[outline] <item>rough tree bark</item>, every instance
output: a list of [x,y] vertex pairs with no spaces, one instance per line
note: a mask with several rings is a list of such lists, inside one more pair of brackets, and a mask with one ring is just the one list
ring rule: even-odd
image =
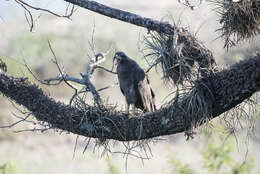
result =
[[65,0],[63,1],[69,2],[75,5],[77,5],[84,8],[100,14],[105,16],[113,18],[142,27],[146,28],[149,30],[153,30],[159,32],[161,32],[167,34],[173,34],[175,28],[168,23],[162,22],[148,18],[147,18],[125,11],[114,8],[98,3],[94,1],[84,0]]
[[0,76],[0,90],[2,94],[31,111],[37,120],[49,123],[52,127],[88,137],[113,139],[123,141],[146,139],[159,136],[173,134],[183,132],[189,129],[191,125],[191,120],[198,122],[205,118],[212,119],[227,111],[250,97],[251,95],[260,90],[260,55],[256,56],[236,64],[225,70],[205,77],[197,82],[196,89],[211,105],[207,106],[212,109],[210,113],[192,118],[194,116],[185,113],[185,108],[177,107],[173,104],[156,112],[149,113],[143,117],[136,117],[129,119],[126,115],[118,113],[102,112],[94,115],[89,107],[90,112],[85,112],[56,101],[45,94],[41,89],[22,78],[15,78],[1,71]]

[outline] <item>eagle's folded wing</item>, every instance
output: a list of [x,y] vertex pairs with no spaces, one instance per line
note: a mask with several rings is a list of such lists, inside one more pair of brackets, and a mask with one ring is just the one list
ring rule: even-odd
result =
[[135,74],[135,82],[137,82],[138,86],[138,90],[140,94],[143,105],[145,111],[150,112],[154,111],[155,109],[155,96],[150,86],[148,77],[142,69],[137,69],[137,72]]

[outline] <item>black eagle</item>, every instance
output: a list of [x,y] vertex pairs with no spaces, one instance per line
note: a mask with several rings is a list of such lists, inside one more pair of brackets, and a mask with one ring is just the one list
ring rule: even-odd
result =
[[132,103],[133,107],[133,111],[135,112],[136,107],[144,111],[145,112],[151,112],[156,110],[155,101],[155,95],[152,89],[151,89],[148,77],[145,73],[143,69],[133,60],[127,56],[124,52],[118,51],[120,52],[116,52],[113,60],[116,60],[118,78],[121,91],[125,97],[126,98],[127,106],[127,114],[129,114],[129,108]]

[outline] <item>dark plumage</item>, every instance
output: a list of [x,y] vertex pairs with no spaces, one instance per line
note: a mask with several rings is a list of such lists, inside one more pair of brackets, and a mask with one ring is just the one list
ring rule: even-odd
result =
[[118,78],[121,91],[125,97],[126,98],[127,106],[127,113],[129,113],[129,107],[132,103],[134,105],[134,109],[135,111],[135,107],[139,108],[145,112],[149,112],[154,111],[156,110],[155,103],[155,95],[152,89],[151,89],[148,77],[145,73],[143,69],[133,60],[130,58],[124,53],[120,51],[115,53],[114,60],[116,60]]

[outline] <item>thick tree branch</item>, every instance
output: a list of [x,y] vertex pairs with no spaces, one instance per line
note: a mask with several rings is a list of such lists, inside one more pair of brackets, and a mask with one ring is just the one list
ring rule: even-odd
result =
[[[208,76],[198,81],[194,88],[196,92],[203,100],[207,101],[207,113],[200,115],[186,112],[189,106],[185,100],[178,102],[177,106],[175,101],[169,106],[152,113],[148,113],[141,117],[135,117],[130,119],[125,115],[121,113],[108,110],[98,110],[91,106],[82,110],[64,104],[56,101],[45,94],[41,89],[22,78],[15,78],[7,74],[3,71],[0,71],[0,90],[2,94],[16,102],[16,103],[25,107],[34,115],[37,120],[50,124],[52,128],[57,128],[80,135],[88,137],[112,139],[123,141],[127,141],[144,139],[183,132],[190,128],[192,123],[201,124],[202,119],[212,119],[229,110],[242,102],[256,92],[260,90],[260,54],[254,57],[236,64],[228,69],[222,71]],[[187,94],[188,97],[193,94]]]
[[150,18],[147,18],[125,11],[114,8],[98,3],[94,1],[84,0],[65,0],[63,1],[69,2],[73,4],[87,9],[100,14],[106,16],[120,20],[126,22],[142,27],[149,29],[147,30],[152,30],[162,33],[160,32],[167,34],[173,34],[174,30],[174,29],[169,23],[161,22],[157,20],[154,20]]

